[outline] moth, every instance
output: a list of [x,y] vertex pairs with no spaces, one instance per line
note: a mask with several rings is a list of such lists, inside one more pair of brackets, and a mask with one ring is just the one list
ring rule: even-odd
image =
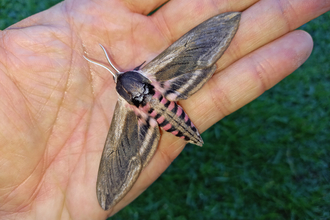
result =
[[[125,72],[118,71],[111,62],[104,47],[101,45],[109,63],[117,73],[112,73],[114,77],[118,99],[102,155],[97,180],[97,196],[99,203],[104,210],[111,208],[119,202],[128,192],[136,181],[141,171],[148,163],[152,157],[158,145],[160,134],[159,127],[188,142],[202,147],[203,141],[198,131],[182,108],[177,104],[178,100],[186,99],[199,90],[210,78],[216,70],[216,63],[230,44],[238,28],[241,12],[230,12],[217,15],[205,21],[188,32],[145,66],[141,65],[132,70]],[[85,57],[89,61],[105,68],[112,72],[109,68]]]

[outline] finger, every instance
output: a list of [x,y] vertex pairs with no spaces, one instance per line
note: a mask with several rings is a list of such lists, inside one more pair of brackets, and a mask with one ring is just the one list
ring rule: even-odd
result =
[[218,69],[221,70],[243,56],[273,40],[293,30],[330,9],[330,1],[324,0],[311,1],[309,0],[291,0],[283,1],[269,0],[255,1],[251,0],[247,1],[227,1],[223,2],[218,1],[214,4],[207,2],[200,3],[200,1],[195,0],[188,4],[183,1],[171,1],[165,5],[153,15],[153,22],[157,27],[163,37],[162,44],[159,44],[159,51],[164,49],[193,27],[200,23],[210,16],[227,11],[241,11],[250,6],[252,6],[243,12],[239,29],[233,41],[218,63]]
[[212,78],[201,91],[191,98],[190,102],[185,101],[184,106],[190,114],[193,122],[199,126],[200,132],[205,130],[225,116],[231,113],[260,96],[264,91],[269,89],[299,67],[309,56],[312,50],[313,44],[312,40],[309,34],[303,31],[294,31],[263,47],[234,63],[219,74],[214,75]]
[[300,26],[324,13],[330,9],[330,1],[324,0],[311,1],[309,0],[288,0],[286,1],[262,0],[246,10],[242,14],[241,22],[237,33],[226,53],[221,57],[221,62],[218,62],[218,70],[222,70],[236,60],[270,42],[299,27]]

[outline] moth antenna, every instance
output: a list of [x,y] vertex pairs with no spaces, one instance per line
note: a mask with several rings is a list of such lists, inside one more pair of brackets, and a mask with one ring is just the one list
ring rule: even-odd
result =
[[108,62],[117,73],[121,73],[120,72],[112,63],[109,57],[108,56],[107,52],[104,47],[100,44],[99,43],[100,46],[103,50],[106,56]]
[[102,67],[109,71],[113,76],[115,81],[116,83],[117,81],[117,76],[118,74],[113,73],[109,68],[102,64],[95,61],[91,60],[85,56],[83,55],[84,58],[88,61],[92,63]]
[[141,67],[146,61],[144,61],[141,65],[137,66],[134,70],[138,71]]

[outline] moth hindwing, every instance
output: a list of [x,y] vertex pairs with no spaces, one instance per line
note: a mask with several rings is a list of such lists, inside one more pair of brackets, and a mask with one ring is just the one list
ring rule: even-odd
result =
[[[160,136],[159,127],[191,143],[201,146],[203,142],[200,135],[188,116],[176,102],[181,99],[186,99],[200,89],[215,72],[217,61],[228,47],[238,28],[240,17],[240,12],[230,12],[215,16],[205,21],[188,32],[175,42],[149,63],[140,69],[142,65],[130,71],[120,72],[112,65],[105,49],[101,46],[105,53],[110,64],[117,72],[113,73],[116,84],[116,89],[119,96],[105,144],[101,159],[97,181],[97,198],[102,208],[106,210],[117,204],[129,191],[137,179],[141,171],[148,163],[156,150]],[[110,69],[85,57],[89,61],[102,66],[111,72]]]

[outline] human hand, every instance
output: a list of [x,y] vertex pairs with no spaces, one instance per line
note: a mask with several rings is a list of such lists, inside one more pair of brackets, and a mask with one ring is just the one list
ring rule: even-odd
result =
[[149,61],[187,31],[211,16],[228,11],[243,11],[240,27],[231,45],[218,63],[218,70],[212,79],[197,93],[189,99],[180,103],[201,132],[219,120],[257,97],[292,72],[308,58],[312,48],[312,40],[304,31],[291,31],[328,10],[330,3],[321,0],[313,2],[306,0],[280,2],[276,1],[240,1],[232,2],[218,1],[216,6],[210,3],[203,3],[197,1],[171,1],[150,17],[144,16],[160,5],[165,1],[131,3],[115,1],[102,2],[82,1],[66,1],[46,11],[33,16],[1,32],[1,88],[1,104],[0,124],[1,138],[0,172],[1,194],[1,216],[6,219],[15,217],[27,219],[44,218],[101,219],[116,212],[129,203],[151,184],[167,167],[183,148],[186,143],[170,134],[163,133],[157,152],[128,195],[112,210],[105,212],[98,205],[95,190],[97,171],[105,139],[117,97],[111,75],[100,67],[91,65],[82,58],[85,51],[90,58],[105,60],[98,43],[106,47],[116,65],[121,70],[128,70],[140,64],[145,60]]

